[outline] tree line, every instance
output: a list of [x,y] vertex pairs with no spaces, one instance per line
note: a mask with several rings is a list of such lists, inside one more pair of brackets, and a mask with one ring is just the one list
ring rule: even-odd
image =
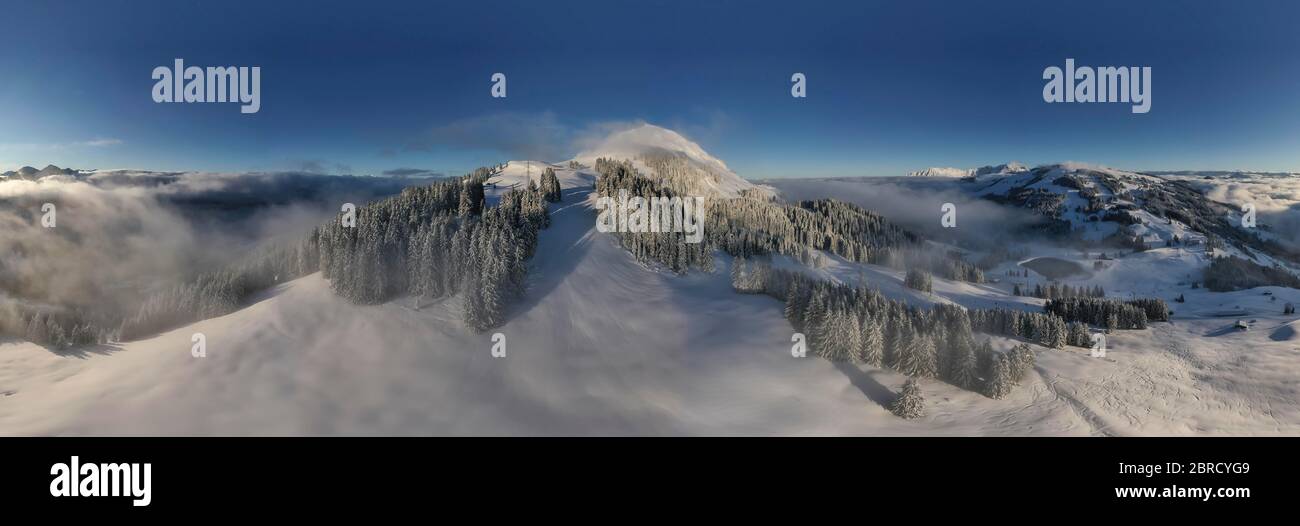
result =
[[1105,328],[1109,331],[1116,330],[1138,330],[1147,328],[1148,321],[1168,321],[1168,309],[1163,300],[1149,298],[1129,301],[1104,298],[1061,298],[1048,301],[1044,307],[1046,311],[1069,321],[1078,321]]
[[1104,289],[1099,285],[1089,287],[1083,286],[1074,287],[1067,284],[1060,284],[1052,283],[1045,287],[1037,283],[1032,290],[1027,288],[1023,289],[1017,283],[1013,288],[1013,296],[1029,296],[1044,299],[1052,299],[1078,297],[1101,298],[1105,296]]
[[904,282],[907,287],[916,290],[928,293],[932,292],[932,276],[927,272],[916,269],[910,269],[906,274]]
[[20,338],[42,346],[58,348],[109,342],[115,337],[115,333],[96,321],[96,315],[83,309],[27,306],[15,301],[7,301],[0,305],[0,334]]
[[1067,321],[1057,315],[1002,308],[971,309],[971,317],[976,329],[981,332],[1018,338],[1034,342],[1050,348],[1062,348],[1067,345],[1088,348],[1092,343],[1092,333],[1087,323],[1076,321]]
[[1203,280],[1206,288],[1215,292],[1224,292],[1264,286],[1280,286],[1300,289],[1300,279],[1286,269],[1277,266],[1266,267],[1245,259],[1232,256],[1212,258],[1210,265],[1203,272]]

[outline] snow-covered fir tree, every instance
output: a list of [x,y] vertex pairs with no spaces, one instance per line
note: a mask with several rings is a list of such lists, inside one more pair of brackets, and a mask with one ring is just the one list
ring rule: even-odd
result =
[[897,416],[908,419],[918,418],[924,416],[925,410],[925,402],[920,390],[919,382],[917,378],[913,377],[908,379],[905,383],[898,398],[896,399],[891,407],[891,411]]
[[542,174],[540,188],[546,201],[551,202],[560,202],[562,198],[561,186],[555,173],[551,167],[546,167]]
[[879,324],[875,318],[866,315],[859,325],[862,332],[860,339],[860,349],[858,361],[873,366],[878,367],[882,365],[884,340]]

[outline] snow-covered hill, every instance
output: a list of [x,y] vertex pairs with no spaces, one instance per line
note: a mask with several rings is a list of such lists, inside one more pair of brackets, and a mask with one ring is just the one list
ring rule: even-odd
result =
[[1298,262],[1293,251],[1274,242],[1275,236],[1267,224],[1257,229],[1240,227],[1241,207],[1249,200],[1241,199],[1217,200],[1183,178],[1155,175],[1076,163],[1062,163],[1042,166],[1014,174],[1002,172],[976,176],[965,182],[964,189],[978,196],[1034,211],[1059,223],[1061,234],[1093,241],[1115,236],[1133,239],[1151,247],[1174,245],[1204,246],[1211,237],[1220,248],[1218,254],[1248,258],[1268,267],[1280,264],[1294,267]]

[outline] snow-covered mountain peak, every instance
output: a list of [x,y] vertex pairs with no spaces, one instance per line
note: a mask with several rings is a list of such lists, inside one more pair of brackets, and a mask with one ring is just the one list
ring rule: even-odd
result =
[[1029,171],[1029,167],[1022,163],[1014,161],[1005,164],[984,166],[973,170],[972,176],[996,175],[1021,174]]
[[974,171],[970,169],[965,169],[950,167],[929,167],[924,169],[910,172],[906,175],[910,177],[966,177],[972,175]]
[[51,164],[40,170],[30,166],[24,166],[16,171],[10,171],[0,174],[0,179],[36,180],[51,176],[76,176],[79,172],[73,169],[65,169]]
[[632,161],[639,171],[644,175],[656,178],[672,187],[709,196],[728,197],[738,197],[743,191],[761,188],[742,178],[729,169],[723,161],[711,155],[698,145],[675,131],[649,124],[642,125],[614,132],[594,146],[578,154],[574,160],[588,166],[593,166],[598,158]]
[[931,167],[920,170],[909,172],[907,176],[918,177],[978,177],[992,175],[1013,175],[1028,172],[1029,168],[1021,163],[1013,161],[1008,163],[996,165],[990,165],[972,169],[948,167]]

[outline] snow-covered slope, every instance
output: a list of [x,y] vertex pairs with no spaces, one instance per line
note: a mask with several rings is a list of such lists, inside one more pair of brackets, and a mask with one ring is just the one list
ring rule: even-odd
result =
[[562,189],[592,187],[598,174],[592,169],[578,169],[572,168],[566,163],[559,163],[555,164],[532,160],[519,160],[506,163],[499,173],[488,180],[488,184],[497,188],[526,187],[529,180],[540,185],[541,175],[546,168],[552,169],[556,174]]
[[[1225,295],[1189,294],[1186,316],[1148,331],[1122,331],[1109,338],[1110,357],[1093,360],[1084,349],[1040,350],[1037,369],[1007,399],[994,400],[938,382],[924,382],[929,414],[915,421],[898,419],[885,409],[905,378],[888,370],[790,356],[791,329],[775,299],[732,293],[723,256],[716,272],[676,276],[641,267],[608,236],[595,233],[588,188],[571,188],[553,210],[554,223],[542,234],[527,297],[503,328],[507,357],[492,358],[492,336],[463,330],[454,298],[414,310],[405,299],[378,306],[356,306],[336,297],[316,274],[275,289],[248,308],[142,341],[57,354],[21,341],[0,344],[0,434],[362,435],[379,434],[603,435],[646,434],[797,435],[928,435],[1300,434],[1300,399],[1294,379],[1300,360],[1286,329],[1292,321],[1256,290]],[[835,261],[821,272],[850,281],[860,272],[891,296],[981,306],[1000,304],[996,288],[937,280],[933,299],[901,287],[898,272]],[[1222,332],[1230,320],[1200,310],[1248,308],[1259,330]],[[208,357],[191,357],[191,335],[205,334]],[[1281,301],[1300,301],[1300,290],[1276,289]],[[995,345],[1005,348],[1016,342],[995,338]]]

